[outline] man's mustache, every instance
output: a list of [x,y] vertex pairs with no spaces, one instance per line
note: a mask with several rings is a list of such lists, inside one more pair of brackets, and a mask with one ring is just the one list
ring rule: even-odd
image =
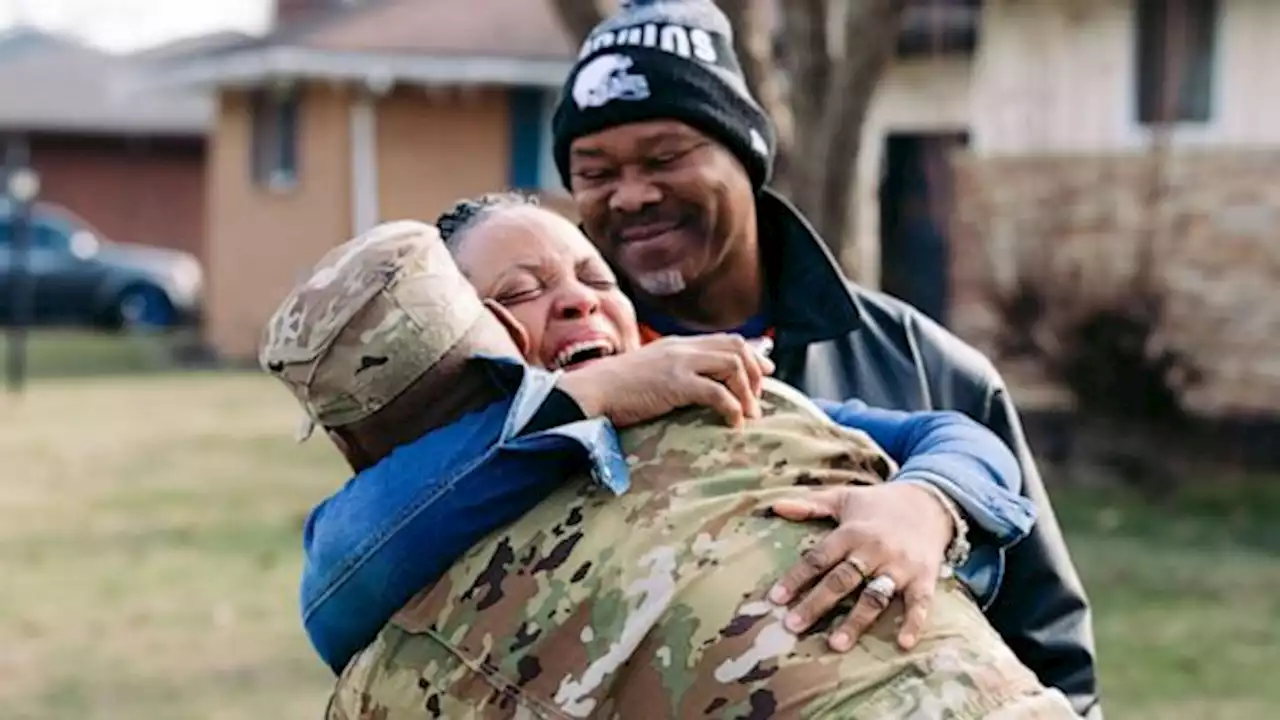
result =
[[623,233],[630,229],[641,227],[663,225],[670,225],[686,227],[694,224],[698,214],[685,210],[674,208],[656,207],[635,212],[624,214],[615,214],[609,218],[606,233],[615,242],[624,242]]

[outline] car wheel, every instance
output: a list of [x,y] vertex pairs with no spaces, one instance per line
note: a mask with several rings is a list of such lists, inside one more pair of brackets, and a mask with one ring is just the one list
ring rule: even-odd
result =
[[173,305],[163,291],[153,286],[140,285],[130,287],[123,291],[117,299],[114,310],[115,324],[120,330],[151,330],[169,328],[174,324],[176,315]]

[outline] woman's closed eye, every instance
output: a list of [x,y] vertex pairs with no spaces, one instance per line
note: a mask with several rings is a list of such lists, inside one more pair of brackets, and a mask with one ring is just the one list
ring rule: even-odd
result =
[[502,289],[494,294],[494,300],[500,304],[505,305],[517,304],[535,299],[540,295],[543,289],[542,286],[531,282],[528,282]]

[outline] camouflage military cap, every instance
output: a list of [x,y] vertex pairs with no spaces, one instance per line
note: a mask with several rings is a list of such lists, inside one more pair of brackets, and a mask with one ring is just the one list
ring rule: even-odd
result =
[[397,397],[456,345],[484,313],[482,301],[454,262],[435,227],[414,221],[387,222],[331,250],[316,264],[310,277],[293,289],[267,324],[259,357],[261,368],[280,379],[300,401],[308,417],[298,439],[305,440],[317,423],[327,427],[342,426],[367,418]]

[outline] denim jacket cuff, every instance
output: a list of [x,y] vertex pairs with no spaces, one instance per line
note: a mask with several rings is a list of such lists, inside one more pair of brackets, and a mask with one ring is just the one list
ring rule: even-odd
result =
[[1034,510],[1028,501],[1001,488],[983,486],[976,488],[952,480],[939,474],[918,470],[893,476],[892,482],[909,482],[929,485],[939,490],[954,502],[965,515],[968,522],[990,535],[1001,549],[1007,549],[1027,536],[1033,527],[1035,520]]
[[533,368],[506,358],[482,358],[494,363],[495,371],[503,373],[521,372],[520,382],[499,441],[499,450],[514,452],[537,451],[566,440],[582,449],[589,461],[593,479],[616,495],[621,494],[629,488],[629,472],[616,430],[607,418],[591,418],[527,435],[519,435],[536,415],[555,387],[562,373]]

